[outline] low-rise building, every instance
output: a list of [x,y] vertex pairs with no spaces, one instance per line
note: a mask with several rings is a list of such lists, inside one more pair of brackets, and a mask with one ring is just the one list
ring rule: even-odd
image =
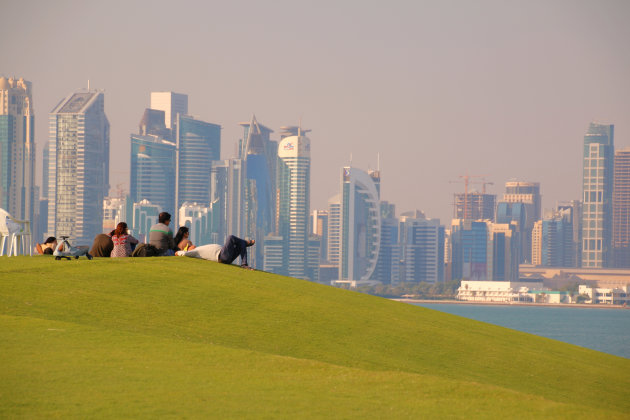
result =
[[630,296],[628,292],[629,288],[628,286],[617,287],[613,288],[604,288],[592,287],[585,285],[580,285],[578,291],[580,295],[589,297],[584,303],[617,305],[625,305],[630,303]]
[[476,302],[528,303],[535,303],[535,297],[529,292],[534,291],[547,291],[543,286],[543,282],[520,282],[498,281],[471,281],[463,280],[458,290],[457,300]]

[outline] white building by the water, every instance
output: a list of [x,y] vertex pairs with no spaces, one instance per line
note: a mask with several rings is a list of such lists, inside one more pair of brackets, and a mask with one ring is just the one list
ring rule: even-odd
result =
[[580,295],[588,296],[589,299],[584,302],[586,303],[601,304],[618,305],[622,305],[630,303],[629,287],[625,286],[612,288],[602,288],[592,287],[585,285],[580,285],[578,291]]
[[491,281],[471,281],[463,280],[458,290],[457,300],[476,302],[531,303],[536,301],[535,292],[550,292],[545,289],[542,282],[525,282]]

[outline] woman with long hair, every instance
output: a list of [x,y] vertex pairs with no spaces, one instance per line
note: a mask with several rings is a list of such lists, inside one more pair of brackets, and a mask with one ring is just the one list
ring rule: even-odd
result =
[[119,257],[129,257],[132,252],[131,248],[131,244],[138,244],[139,241],[128,233],[127,223],[123,222],[120,222],[112,233],[112,237],[111,238],[114,245],[111,255],[112,258]]
[[189,227],[183,226],[179,228],[177,233],[174,239],[175,248],[174,249],[175,252],[180,251],[187,251],[195,249],[194,245],[189,239]]

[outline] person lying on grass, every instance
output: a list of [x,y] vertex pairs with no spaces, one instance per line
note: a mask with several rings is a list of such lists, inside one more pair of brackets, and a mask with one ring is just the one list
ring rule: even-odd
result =
[[247,262],[247,248],[255,244],[255,240],[245,240],[230,234],[223,246],[216,244],[209,244],[200,246],[188,251],[181,250],[176,252],[176,255],[203,259],[211,261],[218,262],[225,264],[231,264],[236,258],[240,256],[241,267],[250,269]]
[[55,248],[56,248],[57,244],[57,239],[54,237],[48,237],[43,244],[36,243],[36,249],[39,255],[52,255]]

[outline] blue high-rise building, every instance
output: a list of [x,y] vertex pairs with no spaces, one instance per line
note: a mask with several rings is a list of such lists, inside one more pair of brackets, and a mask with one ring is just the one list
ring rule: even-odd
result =
[[210,206],[210,185],[212,162],[220,159],[221,127],[218,125],[197,120],[192,117],[177,114],[176,138],[177,150],[176,189],[176,204],[177,210],[185,202],[193,202],[201,205]]
[[241,123],[244,129],[244,139],[241,143],[240,158],[245,169],[245,182],[243,188],[244,197],[243,214],[243,229],[242,236],[255,239],[260,246],[256,247],[252,256],[250,264],[261,269],[263,265],[264,237],[274,232],[275,212],[275,163],[277,151],[277,142],[270,140],[270,134],[274,131],[260,124],[253,115],[250,123]]
[[548,267],[576,267],[576,247],[577,243],[574,239],[574,234],[575,230],[573,224],[575,217],[573,213],[574,208],[566,206],[559,206],[557,210],[540,221],[536,223],[533,237],[539,242],[533,244],[532,253],[535,258],[535,264]]
[[[531,235],[532,229],[528,229],[528,224],[527,205],[522,202],[509,202],[501,201],[497,204],[495,220],[497,224],[509,224],[514,223],[521,239],[521,250],[525,251],[531,247]],[[521,252],[519,263],[524,263],[526,256],[532,253]]]
[[397,284],[400,279],[401,252],[399,242],[399,220],[395,214],[395,205],[386,201],[380,201],[381,224],[380,245],[377,263],[371,279],[386,284]]
[[429,219],[421,212],[417,210],[400,214],[400,242],[402,250],[402,269],[400,275],[400,280],[406,282],[423,282],[436,283],[444,280],[444,243],[445,237],[444,226],[440,225],[439,219]]
[[488,224],[491,222],[483,221],[475,221],[459,219],[454,219],[452,223],[451,233],[452,261],[452,279],[457,280],[489,280],[489,274],[491,270],[488,266],[490,261],[488,257],[488,247],[489,237]]
[[451,279],[456,280],[499,281],[519,281],[519,264],[521,252],[521,238],[516,223],[493,223],[489,221],[473,221],[454,219],[452,223],[451,235],[452,263]]
[[175,211],[175,199],[176,144],[156,135],[139,135],[131,134],[130,196],[133,203],[137,203],[143,200],[147,200],[160,208],[160,211],[166,211],[173,215]]
[[104,93],[92,90],[80,90],[61,101],[50,113],[49,124],[49,183],[48,236],[68,236],[72,243],[90,245],[97,234],[102,233],[103,213],[103,200],[109,190],[109,123],[104,111]]
[[591,123],[584,137],[583,162],[583,201],[582,224],[582,268],[604,268],[610,265],[612,238],[612,203],[614,160],[614,125]]

